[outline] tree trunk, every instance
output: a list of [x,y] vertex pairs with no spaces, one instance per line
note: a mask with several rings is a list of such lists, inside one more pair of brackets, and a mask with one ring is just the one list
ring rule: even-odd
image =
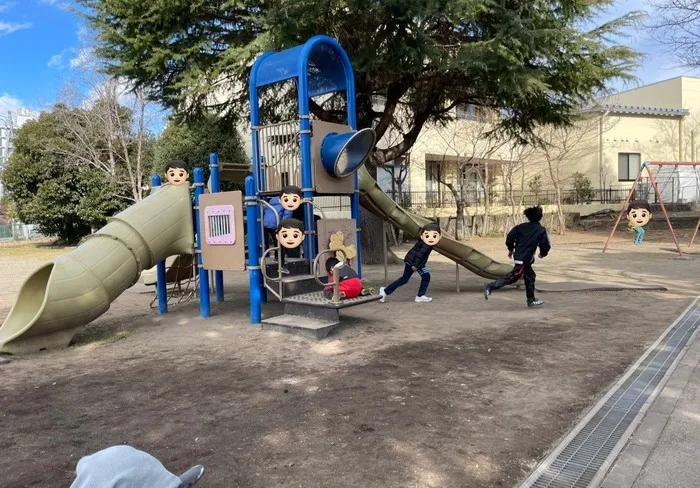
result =
[[565,232],[565,217],[563,211],[562,204],[561,189],[558,184],[555,187],[556,192],[557,206],[557,214],[559,226],[559,234],[564,236]]
[[482,235],[485,236],[490,232],[490,199],[489,170],[489,166],[488,161],[485,161],[484,166],[485,175],[484,176],[484,189],[485,199]]
[[455,237],[458,241],[464,239],[464,206],[465,208],[464,202],[459,198],[456,203],[456,209],[455,232]]
[[[362,263],[369,265],[380,265],[384,263],[383,250],[383,237],[384,229],[382,220],[364,208],[361,208],[360,217]],[[387,258],[389,264],[398,264],[402,261],[389,249]],[[377,175],[377,167],[368,163],[367,168],[370,174],[376,179]]]

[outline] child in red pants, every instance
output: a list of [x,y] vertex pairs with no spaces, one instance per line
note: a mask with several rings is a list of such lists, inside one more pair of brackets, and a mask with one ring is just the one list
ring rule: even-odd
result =
[[325,265],[328,276],[328,282],[331,286],[324,288],[324,297],[328,298],[332,298],[333,292],[333,268],[338,266],[339,272],[339,292],[340,298],[354,298],[360,295],[363,287],[362,283],[357,274],[351,267],[340,262],[337,258],[332,257],[327,260]]

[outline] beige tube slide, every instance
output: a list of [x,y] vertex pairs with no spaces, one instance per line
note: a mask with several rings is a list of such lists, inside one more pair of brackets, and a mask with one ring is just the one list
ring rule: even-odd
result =
[[90,236],[69,255],[59,257],[35,271],[23,284],[13,307],[0,328],[0,352],[16,354],[37,351],[42,349],[66,347],[77,330],[106,312],[117,297],[137,281],[142,271],[172,255],[192,253],[194,240],[191,196],[187,185],[179,186],[164,186],[146,198],[111,218],[106,226]]
[[[374,214],[413,236],[417,236],[420,228],[431,221],[427,219],[408,212],[396,204],[379,186],[366,169],[362,167],[359,171],[360,192],[361,204]],[[473,248],[448,237],[444,235],[435,247],[439,253],[476,274],[487,279],[495,279],[505,275],[512,270],[512,264],[498,262]]]

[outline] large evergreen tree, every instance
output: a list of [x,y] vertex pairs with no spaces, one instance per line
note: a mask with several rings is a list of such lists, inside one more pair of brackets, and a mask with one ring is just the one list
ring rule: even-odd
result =
[[[499,127],[515,137],[527,136],[537,124],[567,125],[578,109],[614,78],[626,78],[638,59],[637,53],[614,42],[616,32],[636,19],[634,14],[591,28],[597,14],[613,0],[343,0],[268,0],[154,0],[147,2],[116,0],[80,0],[90,22],[99,34],[99,54],[107,60],[107,70],[112,74],[127,77],[177,113],[189,116],[213,109],[232,118],[245,112],[247,78],[252,60],[263,51],[283,49],[303,42],[314,34],[327,34],[336,38],[347,51],[355,69],[359,127],[374,127],[380,137],[400,118],[403,136],[392,146],[374,151],[372,162],[377,166],[399,157],[411,148],[425,123],[447,118],[456,104],[469,103],[498,110],[502,115]],[[333,98],[321,106],[312,103],[313,113],[326,121],[338,118]],[[212,92],[232,94],[227,100],[215,102]],[[270,112],[286,105],[276,103],[265,108]],[[385,101],[378,110],[377,95]]]

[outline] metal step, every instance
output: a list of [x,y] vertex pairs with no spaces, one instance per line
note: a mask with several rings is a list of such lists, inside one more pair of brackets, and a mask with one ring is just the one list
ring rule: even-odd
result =
[[[285,257],[285,267],[290,271],[290,275],[308,275],[310,271],[309,261],[302,258],[295,258]],[[276,277],[278,272],[278,266],[276,261],[266,260],[266,271],[269,277]]]
[[332,330],[340,325],[340,309],[379,300],[381,296],[375,295],[342,300],[338,303],[333,303],[322,295],[322,291],[314,292],[291,296],[282,300],[285,304],[284,315],[262,320],[262,329],[282,331],[298,334],[317,340],[324,339]]
[[[273,281],[269,281],[268,285],[279,294],[280,283],[283,289],[283,297],[291,296],[301,294],[305,294],[310,292],[319,290],[320,286],[310,274],[302,274],[298,275],[283,275],[281,282]],[[271,274],[270,276],[275,276]]]
[[268,330],[286,332],[301,335],[308,338],[319,340],[326,338],[331,331],[339,325],[339,319],[326,319],[285,313],[285,314],[263,320],[261,326],[262,330]]
[[307,293],[284,297],[282,302],[288,305],[297,305],[318,308],[336,309],[337,310],[376,301],[382,297],[380,295],[358,296],[360,297],[349,299],[343,299],[338,303],[334,303],[329,299],[325,298],[322,291],[316,291]]

